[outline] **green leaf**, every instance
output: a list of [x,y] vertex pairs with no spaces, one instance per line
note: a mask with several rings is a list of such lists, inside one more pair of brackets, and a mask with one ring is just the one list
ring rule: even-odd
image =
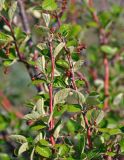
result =
[[34,125],[36,126],[32,126],[31,129],[35,131],[38,131],[44,128],[46,128],[46,125]]
[[84,63],[84,60],[78,60],[74,65],[74,70],[75,72],[79,70]]
[[53,11],[57,9],[57,5],[55,1],[56,0],[44,0],[42,4],[42,8],[45,10]]
[[80,155],[81,154],[84,153],[85,145],[85,136],[82,134],[78,133],[74,138],[76,149]]
[[44,43],[38,43],[37,45],[37,49],[38,47],[41,51],[45,49],[46,49],[46,44]]
[[42,15],[46,25],[48,28],[50,21],[50,15],[45,13],[42,14]]
[[124,152],[124,138],[122,139],[121,139],[119,143],[121,150],[121,152]]
[[29,149],[28,142],[24,143],[20,146],[20,147],[18,151],[18,155],[22,155],[21,154]]
[[61,118],[56,124],[54,128],[54,131],[53,135],[55,138],[56,140],[59,136],[60,130],[62,129],[63,125]]
[[44,139],[40,139],[39,143],[43,146],[50,146],[49,142]]
[[41,57],[39,57],[36,62],[36,65],[39,69],[41,71],[44,73],[45,73],[45,57],[43,56]]
[[0,159],[3,160],[10,160],[9,155],[8,155],[5,153],[0,153]]
[[112,54],[112,55],[116,53],[118,50],[118,48],[109,46],[108,45],[104,45],[101,47],[101,51],[105,52],[107,54]]
[[13,59],[15,60],[5,60],[3,64],[5,67],[8,67],[12,65],[17,62],[17,59]]
[[113,102],[114,105],[119,105],[123,99],[123,93],[119,93],[115,98]]
[[66,43],[63,42],[59,43],[59,45],[55,48],[54,52],[54,56],[56,59],[57,54],[58,55],[65,45],[65,44]]
[[25,120],[36,120],[40,118],[41,114],[37,113],[39,112],[33,111],[32,113],[28,114],[23,117]]
[[40,132],[35,138],[33,142],[35,143],[33,144],[37,144],[41,139],[43,139],[42,133]]
[[37,153],[43,157],[50,158],[52,154],[51,150],[49,149],[51,148],[45,147],[36,146],[35,151]]
[[64,155],[68,154],[69,150],[70,150],[68,146],[66,144],[62,144],[59,148],[58,154],[61,156],[66,156]]
[[63,36],[65,37],[68,36],[71,30],[71,25],[69,24],[62,24],[59,30],[59,31],[62,35]]
[[30,157],[30,160],[35,160],[33,159],[34,155],[35,149],[35,146],[32,150]]
[[104,111],[101,111],[98,116],[96,120],[96,123],[97,125],[101,122],[105,115]]
[[4,7],[5,0],[0,0],[0,10],[1,12]]
[[13,18],[16,10],[17,8],[17,1],[16,1],[12,3],[12,5],[9,10],[8,13],[10,21],[12,21]]
[[99,95],[97,92],[93,92],[91,93],[90,93],[86,99],[86,103],[88,106],[92,106],[100,104]]
[[120,129],[116,128],[98,128],[99,131],[105,133],[107,133],[111,135],[116,135],[122,133]]
[[112,152],[106,152],[106,156],[107,155],[112,157],[116,155],[116,153]]
[[12,40],[13,42],[13,38],[9,35],[6,34],[2,32],[0,32],[0,45],[4,45],[5,47],[6,44],[11,42]]
[[69,105],[64,105],[65,108],[66,106],[66,111],[69,112],[80,112],[81,110],[81,106],[76,104],[67,104]]
[[42,84],[46,82],[46,80],[42,79],[36,79],[38,80],[33,80],[32,83],[33,85],[37,85]]
[[79,123],[71,119],[69,121],[68,119],[66,126],[69,132],[73,134],[74,132],[79,130],[81,127]]
[[[4,131],[7,127],[6,119],[1,115],[0,116],[0,131]],[[1,99],[0,98],[0,100],[1,100]]]
[[78,104],[82,106],[84,104],[85,100],[84,95],[79,92],[69,88],[65,89],[63,89],[57,92],[54,97],[54,106],[57,104],[61,103],[74,104]]
[[93,21],[91,21],[87,23],[87,26],[90,27],[97,28],[98,26],[99,25],[95,22]]
[[38,100],[36,104],[36,108],[38,112],[42,115],[45,115],[44,104],[44,99],[42,98]]
[[27,142],[27,141],[26,137],[25,137],[21,135],[12,135],[8,137],[10,138],[9,139],[22,144]]
[[65,69],[69,69],[69,65],[67,61],[60,59],[62,60],[57,60],[56,63],[57,66],[61,68],[61,67]]
[[78,53],[74,52],[72,54],[72,58],[74,61],[78,61],[79,60],[79,56]]
[[89,160],[94,159],[98,159],[100,155],[100,149],[94,149],[90,150],[87,154],[87,159]]

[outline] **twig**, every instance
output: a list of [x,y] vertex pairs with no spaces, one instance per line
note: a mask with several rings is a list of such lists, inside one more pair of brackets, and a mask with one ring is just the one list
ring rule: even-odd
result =
[[83,115],[84,120],[87,130],[87,137],[89,149],[93,148],[92,147],[91,135],[92,135],[91,131],[88,120],[84,112]]
[[30,34],[31,32],[28,19],[27,18],[26,11],[25,13],[24,5],[22,0],[18,0],[18,4],[20,9],[20,13],[23,25],[24,29],[27,34]]
[[105,77],[104,82],[104,88],[105,96],[109,96],[109,63],[107,58],[105,54],[104,59],[105,72],[105,76],[104,79]]
[[79,71],[75,73],[80,77],[80,79],[84,81],[87,88],[87,92],[90,93],[89,87],[89,83],[85,76],[80,72]]
[[15,46],[16,51],[20,61],[23,61],[23,59],[19,51],[19,50],[16,40],[14,33],[14,32],[11,25],[7,19],[3,16],[1,16],[3,20],[9,28],[11,32],[11,34],[13,38]]
[[0,91],[0,102],[4,108],[7,112],[12,112],[17,116],[15,117],[22,118],[23,117],[23,113],[20,112],[15,110],[12,106],[12,105],[8,98],[4,95],[2,91]]
[[65,45],[64,50],[65,50],[67,54],[67,58],[69,63],[70,70],[72,83],[74,89],[77,90],[76,83],[75,82],[75,78],[73,69],[73,65],[71,61],[71,56],[69,51],[66,47]]
[[[53,53],[52,39],[52,35],[49,36],[51,36],[49,40],[50,55],[51,59],[52,68],[51,75],[51,81],[49,85],[49,90],[50,102],[49,106],[50,116],[52,114],[53,110],[53,87],[54,73],[55,63]],[[54,127],[54,120],[52,116],[50,123],[50,127],[49,130],[51,131]],[[51,144],[54,145],[55,145],[55,141],[53,135],[51,135],[50,138]]]
[[[109,61],[107,57],[106,53],[104,53],[104,59],[103,57],[104,64],[104,68],[105,72],[104,77],[104,92],[106,97],[108,97],[109,93]],[[97,24],[99,28],[99,34],[100,44],[103,45],[108,43],[108,36],[105,31],[104,28],[101,27],[99,21],[99,19],[95,10],[92,14],[94,20]],[[104,103],[104,109],[108,109],[108,104],[109,100],[107,99]],[[93,0],[89,0],[88,3],[89,7],[93,7],[94,3],[93,5]]]

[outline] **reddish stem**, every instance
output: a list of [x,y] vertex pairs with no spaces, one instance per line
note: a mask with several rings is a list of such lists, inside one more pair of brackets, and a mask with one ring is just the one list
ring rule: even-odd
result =
[[[96,11],[92,13],[93,18],[95,22],[99,25],[99,19],[97,15]],[[88,3],[89,7],[93,7],[94,3],[93,5],[93,0],[89,0]]]
[[[53,87],[51,82],[49,85],[49,89],[50,101],[50,105],[49,103],[50,109],[49,107],[50,111],[50,116],[53,111],[53,99],[52,101],[53,95]],[[52,130],[54,127],[54,119],[52,118],[51,117],[50,126],[49,130]],[[54,145],[55,145],[55,143],[53,135],[51,135],[50,138],[51,144]]]
[[66,48],[65,46],[65,51],[67,52],[67,56],[69,63],[71,76],[72,84],[74,89],[77,90],[77,87],[75,82],[75,78],[74,74],[73,67],[71,60],[71,58],[70,54]]
[[2,105],[7,112],[11,112],[15,113],[16,117],[21,118],[23,117],[23,114],[21,112],[17,111],[13,108],[11,103],[7,97],[3,95],[5,94],[2,93],[2,91],[0,91],[0,101]]
[[104,84],[104,88],[105,96],[109,96],[109,64],[108,60],[106,56],[104,56],[104,61],[105,75]]
[[[50,53],[52,66],[51,77],[51,83],[49,85],[49,90],[50,102],[49,106],[50,116],[52,114],[53,110],[53,86],[54,74],[55,62],[53,54],[53,51],[52,40],[49,41]],[[50,123],[50,127],[49,130],[52,130],[54,127],[54,120],[52,116]],[[51,144],[54,145],[55,145],[55,141],[53,135],[51,135],[50,138]]]
[[91,136],[92,134],[90,129],[88,120],[85,114],[83,114],[84,121],[87,129],[87,137],[89,149],[93,148],[92,147],[92,145]]
[[[104,67],[105,71],[104,78],[104,92],[106,97],[110,96],[109,95],[109,61],[106,55],[104,55]],[[100,27],[99,23],[99,19],[96,13],[97,12],[94,12],[92,13],[94,21],[98,24],[99,28],[99,35],[100,43],[101,45],[109,43],[108,42],[108,36],[105,31],[104,28]],[[107,98],[104,103],[104,110],[108,108],[108,105],[109,99]],[[94,3],[93,5],[93,0],[90,0],[88,1],[89,7],[93,7]]]
[[91,75],[92,76],[94,81],[98,78],[97,71],[96,69],[90,68],[89,71]]
[[90,93],[89,88],[89,83],[85,76],[80,72],[79,71],[75,73],[79,76],[80,79],[84,81],[87,88],[87,92]]

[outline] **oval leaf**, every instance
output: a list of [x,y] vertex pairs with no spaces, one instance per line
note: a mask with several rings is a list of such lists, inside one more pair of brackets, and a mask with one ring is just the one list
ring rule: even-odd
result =
[[37,153],[42,156],[47,158],[51,157],[52,153],[50,149],[48,147],[44,147],[36,146],[35,151]]

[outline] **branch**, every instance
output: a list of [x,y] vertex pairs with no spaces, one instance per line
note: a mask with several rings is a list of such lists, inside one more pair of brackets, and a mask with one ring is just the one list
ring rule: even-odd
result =
[[92,147],[91,135],[92,135],[91,131],[88,120],[84,112],[83,115],[84,120],[87,130],[87,137],[89,149],[93,148]]
[[[49,85],[49,91],[50,101],[49,106],[50,116],[52,114],[53,110],[53,87],[54,73],[55,63],[53,53],[52,37],[52,36],[52,34],[49,40],[49,44],[50,54],[52,67],[51,76],[51,83]],[[50,126],[49,130],[51,131],[54,127],[54,120],[52,116],[50,123]],[[55,141],[53,135],[51,135],[50,138],[51,144],[54,145],[55,145]]]
[[30,34],[31,32],[28,19],[25,11],[23,1],[22,0],[18,0],[18,4],[20,11],[20,13],[23,25],[24,29],[27,34]]
[[104,59],[104,63],[105,71],[104,84],[104,88],[105,96],[109,96],[109,63],[107,58],[105,54]]
[[69,63],[70,71],[72,83],[73,88],[76,90],[77,90],[76,83],[75,82],[75,78],[73,69],[73,65],[71,61],[71,56],[69,51],[66,47],[65,45],[64,50],[65,50],[67,54],[67,58]]
[[[105,72],[104,77],[104,92],[106,97],[110,96],[109,95],[109,61],[107,57],[106,53],[104,53],[104,59],[103,57],[104,64],[104,68]],[[101,27],[99,21],[99,19],[95,10],[92,14],[94,21],[98,24],[99,28],[99,35],[100,43],[101,45],[109,43],[108,42],[108,36],[105,31],[104,28]],[[104,102],[104,109],[108,109],[108,104],[109,100],[107,99],[108,100]],[[89,0],[88,3],[89,7],[93,7],[94,3],[93,5],[93,0]]]
[[79,76],[80,79],[84,81],[87,88],[87,92],[90,93],[89,87],[89,83],[85,76],[80,72],[79,71],[75,73]]

